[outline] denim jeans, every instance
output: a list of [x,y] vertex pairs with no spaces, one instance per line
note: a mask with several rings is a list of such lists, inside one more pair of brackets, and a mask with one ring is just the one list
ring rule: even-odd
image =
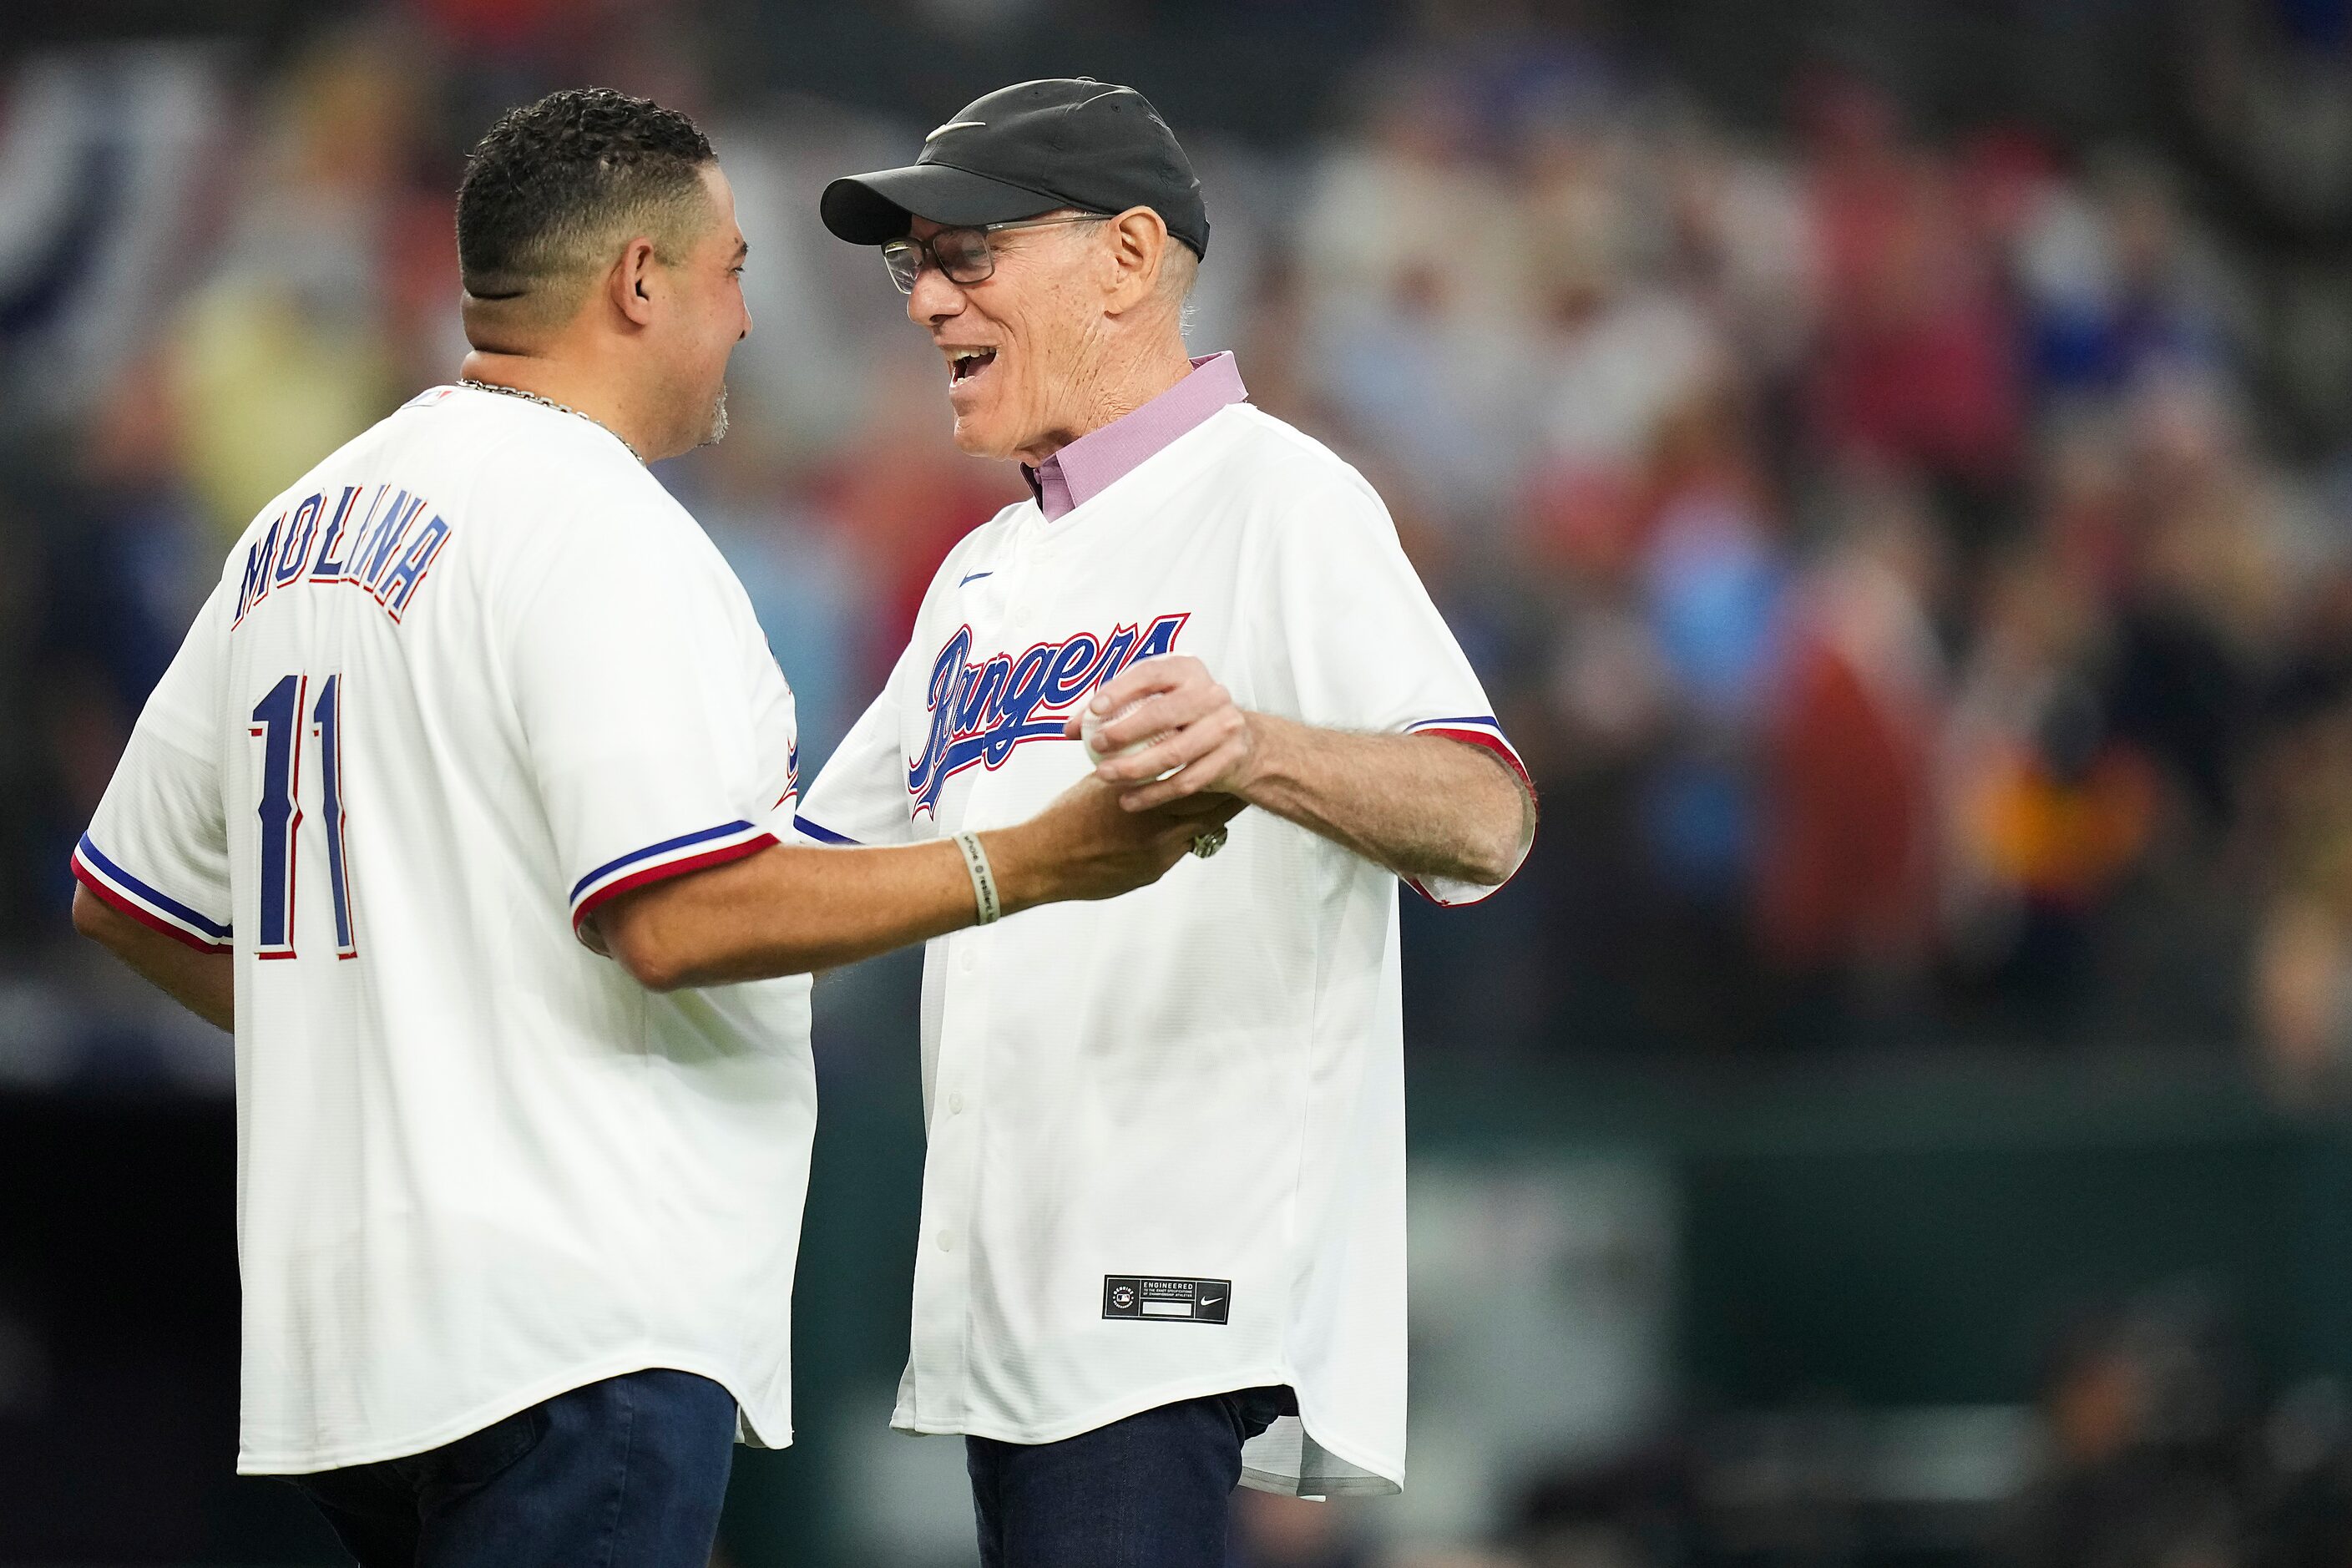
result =
[[362,1568],[707,1568],[732,1460],[738,1407],[724,1387],[694,1373],[657,1369],[622,1375],[572,1390],[436,1449],[380,1462],[289,1478],[310,1497]]
[[1231,1495],[1240,1477],[1242,1446],[1290,1406],[1288,1389],[1263,1388],[1202,1397],[1155,1408],[1060,1442],[1026,1446],[968,1436],[967,1451],[983,1568],[1224,1568]]

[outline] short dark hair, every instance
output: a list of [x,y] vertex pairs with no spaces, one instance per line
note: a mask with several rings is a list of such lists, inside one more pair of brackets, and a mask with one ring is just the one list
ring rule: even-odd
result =
[[608,89],[563,89],[502,115],[470,153],[457,199],[457,237],[463,284],[468,294],[483,299],[514,299],[599,265],[623,228],[647,234],[665,261],[672,261],[705,209],[699,170],[715,158],[708,139],[687,115]]

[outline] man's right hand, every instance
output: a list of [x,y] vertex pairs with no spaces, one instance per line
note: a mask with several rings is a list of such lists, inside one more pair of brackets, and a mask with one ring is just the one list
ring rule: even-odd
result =
[[1189,796],[1160,808],[1133,813],[1119,805],[1120,791],[1089,775],[1078,781],[1027,823],[982,835],[1006,913],[1050,901],[1104,900],[1154,882],[1190,852],[1194,839],[1223,826],[1247,805],[1237,797],[1214,794]]

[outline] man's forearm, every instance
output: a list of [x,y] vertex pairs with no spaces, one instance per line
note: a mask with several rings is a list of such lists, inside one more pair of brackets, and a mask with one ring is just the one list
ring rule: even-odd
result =
[[593,916],[614,956],[647,986],[658,990],[748,981],[838,966],[970,926],[978,918],[975,891],[961,852],[950,839],[924,845],[877,848],[816,848],[782,845],[733,863],[627,894]]
[[93,895],[86,887],[77,887],[72,911],[75,927],[82,934],[101,943],[137,973],[195,1015],[225,1030],[234,1031],[234,959],[228,952],[202,952],[134,921]]
[[1100,757],[1095,777],[1120,791],[1123,807],[1140,812],[1218,795],[1260,806],[1404,876],[1497,886],[1515,871],[1534,835],[1534,796],[1514,767],[1486,749],[1435,734],[1354,734],[1244,710],[1197,658],[1171,653],[1136,662],[1097,692],[1084,711],[1071,716],[1064,731]]
[[[772,847],[745,858],[635,889],[593,913],[592,933],[641,984],[660,990],[804,973],[853,962],[974,924],[979,913],[977,889],[961,848],[952,839],[915,846],[866,848]],[[1116,792],[1088,779],[1068,790],[1047,810],[1024,823],[979,834],[1001,910],[1006,916],[1047,901],[1111,898],[1155,879],[1183,856],[1193,836],[1229,818],[1243,804],[1228,797],[1140,815],[1125,811]]]
[[1436,736],[1349,733],[1259,713],[1253,713],[1250,777],[1239,793],[1252,804],[1302,826],[1401,874],[1498,885],[1515,870],[1533,833],[1535,805],[1528,791],[1500,759],[1477,747]]

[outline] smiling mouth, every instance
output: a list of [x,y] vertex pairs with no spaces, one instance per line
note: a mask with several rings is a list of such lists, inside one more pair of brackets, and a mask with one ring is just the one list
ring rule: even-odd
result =
[[983,374],[993,363],[997,352],[992,348],[969,348],[950,351],[949,357],[951,386],[966,384]]

